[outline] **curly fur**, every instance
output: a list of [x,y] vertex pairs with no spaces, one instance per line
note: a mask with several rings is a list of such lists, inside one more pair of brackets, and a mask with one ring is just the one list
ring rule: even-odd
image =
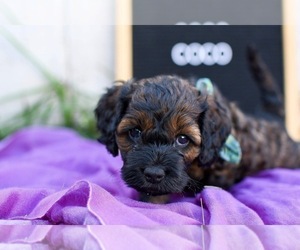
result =
[[[177,76],[162,76],[152,78],[126,82],[122,85],[112,87],[100,100],[95,111],[98,128],[101,134],[99,141],[107,146],[108,151],[116,156],[120,150],[124,163],[122,175],[127,184],[143,193],[158,195],[182,192],[188,187],[194,191],[200,191],[203,185],[214,185],[227,188],[248,175],[264,169],[278,167],[295,168],[300,166],[300,146],[289,137],[286,131],[279,123],[256,119],[243,113],[236,104],[228,101],[220,94],[216,87],[212,97],[198,91],[192,82]],[[242,159],[238,166],[223,161],[219,156],[219,152],[230,132],[234,135],[240,143],[242,150]],[[147,167],[163,169],[164,177],[161,183],[154,183],[146,181],[144,172]],[[187,134],[191,140],[189,145],[185,148],[174,146],[174,141],[179,134]],[[141,137],[135,142],[129,135],[129,131],[135,128],[142,130]]]

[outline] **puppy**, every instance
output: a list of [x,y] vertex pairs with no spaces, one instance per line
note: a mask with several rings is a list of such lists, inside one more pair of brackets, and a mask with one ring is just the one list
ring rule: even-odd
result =
[[137,81],[133,80],[112,87],[102,96],[95,110],[98,128],[101,134],[99,141],[106,146],[109,152],[115,156],[121,154],[124,164],[121,170],[122,177],[127,185],[137,190],[152,202],[162,202],[161,197],[157,198],[151,197],[175,193],[181,193],[187,190],[195,193],[201,191],[204,185],[213,185],[225,188],[229,187],[243,178],[260,170],[277,167],[295,168],[300,166],[300,145],[292,140],[284,129],[279,123],[256,119],[243,113],[236,104],[228,101],[223,97],[215,86],[212,91],[202,86],[198,87],[191,81],[177,76],[162,75]]

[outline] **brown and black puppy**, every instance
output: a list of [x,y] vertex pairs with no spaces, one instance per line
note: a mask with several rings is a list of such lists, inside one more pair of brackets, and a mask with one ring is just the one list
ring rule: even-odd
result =
[[[227,101],[214,86],[213,95],[209,95],[205,89],[196,88],[194,82],[175,76],[163,75],[136,81],[132,80],[111,88],[100,100],[95,111],[98,128],[101,134],[99,141],[106,145],[109,152],[116,156],[120,153],[124,162],[121,172],[123,178],[127,185],[149,196],[156,196],[174,193],[181,193],[188,188],[193,192],[201,191],[203,185],[215,185],[227,188],[244,177],[259,170],[276,167],[287,167],[292,168],[300,166],[300,146],[290,138],[280,124],[255,119],[246,115],[233,103]],[[236,162],[229,161],[221,154],[230,135],[237,140],[242,152],[241,159]],[[224,150],[228,153],[231,149],[230,147]]]

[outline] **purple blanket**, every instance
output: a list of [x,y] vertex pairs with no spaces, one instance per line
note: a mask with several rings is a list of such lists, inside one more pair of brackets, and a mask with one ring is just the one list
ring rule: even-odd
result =
[[74,131],[62,128],[31,127],[15,133],[0,143],[0,246],[13,243],[17,247],[39,247],[43,249],[120,249],[153,249],[184,249],[243,249],[251,244],[251,249],[294,249],[299,245],[300,225],[300,170],[277,169],[265,171],[246,179],[232,188],[230,192],[214,187],[206,187],[202,193],[193,198],[175,197],[173,203],[162,205],[149,204],[137,201],[137,193],[132,189],[127,187],[120,178],[121,159],[113,157],[107,153],[105,148],[97,142],[83,138]]

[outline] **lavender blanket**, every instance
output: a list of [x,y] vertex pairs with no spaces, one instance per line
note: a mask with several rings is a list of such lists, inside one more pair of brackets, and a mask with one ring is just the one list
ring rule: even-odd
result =
[[125,185],[119,175],[122,164],[121,159],[110,156],[104,147],[95,141],[82,138],[74,131],[62,128],[31,127],[18,132],[0,142],[0,248],[13,245],[17,249],[81,249],[141,249],[223,249],[243,249],[251,245],[251,249],[295,249],[300,246],[300,202],[300,170],[288,170],[280,169],[265,171],[253,177],[249,177],[232,188],[230,192],[214,187],[206,187],[202,193],[193,198],[175,197],[173,203],[165,205],[149,204],[137,201],[137,193]]

